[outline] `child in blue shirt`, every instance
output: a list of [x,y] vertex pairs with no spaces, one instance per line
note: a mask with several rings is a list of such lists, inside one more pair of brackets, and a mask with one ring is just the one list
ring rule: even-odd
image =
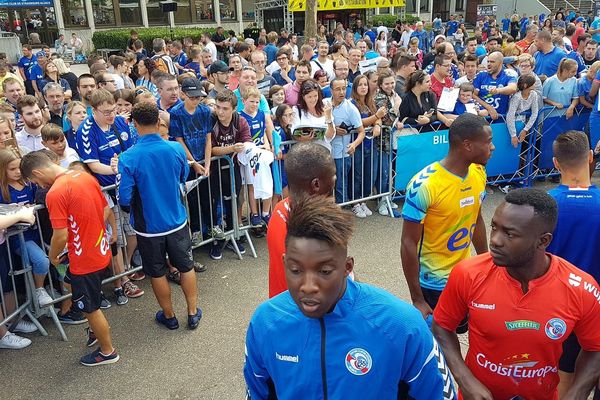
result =
[[455,107],[452,112],[448,113],[444,113],[449,119],[453,120],[466,112],[476,113],[480,116],[488,116],[487,110],[483,109],[477,104],[473,98],[474,87],[473,84],[467,82],[460,85],[459,88],[459,95],[456,101]]
[[[241,93],[244,107],[240,114],[248,123],[252,140],[256,145],[268,150],[273,150],[272,143],[273,124],[271,117],[266,115],[259,107],[261,95],[258,89],[254,87],[250,87]],[[252,226],[257,227],[262,225],[261,220],[267,225],[270,218],[271,199],[262,199],[262,215],[258,215],[258,206],[254,196],[253,181],[251,176],[244,176],[248,189],[248,199],[251,210],[251,215],[250,217]]]

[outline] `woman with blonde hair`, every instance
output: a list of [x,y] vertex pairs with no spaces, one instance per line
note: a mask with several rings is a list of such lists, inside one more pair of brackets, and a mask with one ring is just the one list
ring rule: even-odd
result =
[[69,66],[65,63],[63,59],[57,58],[53,60],[58,70],[58,72],[61,78],[66,80],[71,88],[72,93],[71,100],[80,100],[78,89],[78,77],[71,71]]

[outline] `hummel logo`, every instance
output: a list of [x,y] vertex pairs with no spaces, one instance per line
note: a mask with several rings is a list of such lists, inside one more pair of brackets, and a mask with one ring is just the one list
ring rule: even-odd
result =
[[281,361],[283,361],[297,363],[299,362],[299,356],[297,355],[293,356],[289,355],[280,355],[280,354],[276,352],[275,354],[277,359]]
[[569,278],[569,284],[575,287],[577,287],[581,285],[582,278],[572,273],[570,273]]

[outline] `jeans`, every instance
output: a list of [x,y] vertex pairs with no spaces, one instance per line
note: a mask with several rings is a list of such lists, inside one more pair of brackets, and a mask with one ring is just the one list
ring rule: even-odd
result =
[[379,155],[379,172],[376,176],[375,184],[377,189],[378,193],[384,193],[389,191],[389,180],[390,166],[391,154],[383,151]]
[[[39,246],[35,241],[30,240],[26,240],[25,243],[28,260],[23,260],[23,264],[29,263],[32,267],[32,272],[37,275],[44,275],[48,273],[49,269],[49,260],[46,254]],[[20,246],[15,248],[15,252],[21,257],[21,250]]]
[[336,177],[335,196],[335,200],[337,204],[342,203],[348,201],[350,184],[349,180],[351,168],[352,160],[353,159],[349,156],[342,158],[338,159],[334,159],[336,167]]
[[379,150],[373,141],[369,141],[369,143],[364,143],[355,150],[354,157],[354,161],[353,176],[354,174],[353,200],[370,196],[378,173],[379,155]]

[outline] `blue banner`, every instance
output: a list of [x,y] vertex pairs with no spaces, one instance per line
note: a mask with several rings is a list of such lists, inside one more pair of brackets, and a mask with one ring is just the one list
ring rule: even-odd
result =
[[54,6],[52,0],[0,0],[0,7],[14,8],[19,7],[37,7],[41,6],[48,7]]
[[[448,130],[441,130],[436,132],[428,132],[420,134],[399,137],[397,141],[396,174],[394,185],[395,190],[404,190],[412,177],[423,168],[429,164],[444,158],[448,151],[449,146],[448,137]],[[518,171],[520,159],[519,154],[521,145],[516,148],[512,146],[508,129],[505,123],[496,123],[491,125],[494,145],[496,147],[486,167],[487,176],[511,175]]]
[[557,117],[553,117],[544,119],[542,129],[542,137],[539,149],[541,153],[538,162],[538,169],[550,169],[554,167],[552,159],[553,155],[552,144],[558,135],[569,130],[573,130],[584,131],[590,114],[586,112],[587,113],[575,114],[569,119],[563,116]]

